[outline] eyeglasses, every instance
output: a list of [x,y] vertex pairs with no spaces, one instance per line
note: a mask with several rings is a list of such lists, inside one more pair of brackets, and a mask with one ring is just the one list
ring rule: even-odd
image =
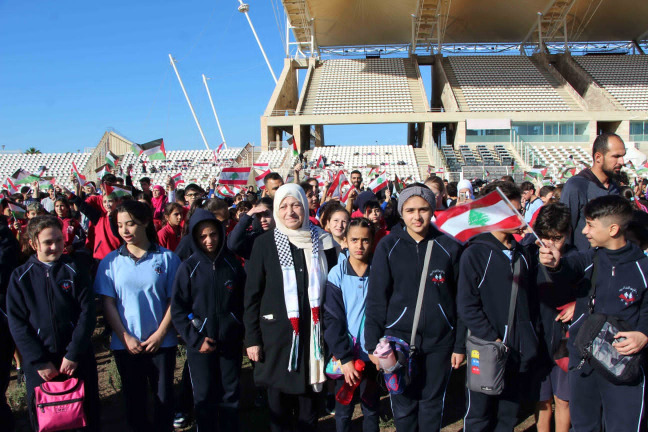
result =
[[200,194],[195,193],[191,193],[189,194],[185,194],[185,196],[189,198],[199,197],[202,195]]

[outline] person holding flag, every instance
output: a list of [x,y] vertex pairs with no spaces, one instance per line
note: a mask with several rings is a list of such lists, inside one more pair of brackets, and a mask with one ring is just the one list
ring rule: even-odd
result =
[[[526,225],[518,212],[521,205],[521,191],[515,184],[498,181],[489,184],[481,190],[481,199],[462,206],[455,207],[447,212],[459,212],[464,208],[469,210],[453,216],[454,222],[440,221],[447,227],[465,225],[457,234],[462,241],[469,240],[460,260],[457,302],[459,317],[473,335],[487,341],[504,341],[509,348],[510,353],[504,374],[504,389],[502,395],[494,396],[468,390],[467,409],[464,419],[464,430],[513,430],[516,424],[520,403],[531,382],[530,367],[538,352],[537,334],[541,334],[534,271],[537,266],[537,256],[533,256],[512,237]],[[519,287],[515,305],[515,315],[513,336],[507,334],[507,325],[514,278],[518,281]],[[480,374],[479,351],[468,352],[468,372]]]

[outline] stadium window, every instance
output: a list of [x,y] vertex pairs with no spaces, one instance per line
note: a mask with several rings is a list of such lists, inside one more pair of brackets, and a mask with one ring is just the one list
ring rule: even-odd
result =
[[574,122],[574,141],[579,142],[589,142],[589,122]]
[[559,124],[556,122],[544,122],[544,142],[559,142]]
[[648,141],[648,122],[644,121],[630,121],[630,139],[633,141]]

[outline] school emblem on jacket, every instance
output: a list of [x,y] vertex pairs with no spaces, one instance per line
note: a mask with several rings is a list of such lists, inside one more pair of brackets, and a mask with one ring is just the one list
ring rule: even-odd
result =
[[620,293],[618,297],[623,303],[627,306],[633,303],[637,298],[637,290],[633,288],[628,286],[625,286],[619,290]]
[[445,271],[441,270],[434,270],[430,273],[430,277],[432,281],[432,282],[440,284],[445,282]]
[[225,287],[228,291],[232,291],[234,285],[232,280],[227,280],[224,285]]
[[158,265],[158,266],[155,267],[154,270],[156,273],[157,274],[159,275],[163,273],[163,271],[162,267]]
[[65,292],[68,292],[73,286],[73,281],[69,280],[62,280],[59,284],[60,288]]

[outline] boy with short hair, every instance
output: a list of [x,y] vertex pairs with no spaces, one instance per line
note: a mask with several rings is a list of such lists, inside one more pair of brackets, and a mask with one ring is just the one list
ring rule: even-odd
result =
[[596,269],[594,313],[611,315],[623,320],[634,330],[617,332],[614,346],[621,355],[633,355],[641,352],[648,341],[648,302],[647,295],[648,259],[636,245],[626,239],[627,227],[632,218],[632,207],[628,201],[618,195],[607,195],[591,200],[583,209],[586,224],[581,233],[589,240],[591,249],[571,256],[563,256],[552,244],[540,248],[540,262],[549,268],[553,279],[570,281],[582,279],[586,282],[577,293],[576,308],[569,336],[570,369],[569,378],[571,395],[570,408],[573,430],[600,430],[603,422],[606,431],[620,431],[641,430],[642,423],[645,377],[643,373],[634,383],[619,385],[609,382],[587,363],[578,369],[581,360],[574,343],[580,328],[588,316],[591,282],[595,264]]
[[[467,410],[464,420],[464,431],[469,432],[487,430],[513,430],[517,422],[517,416],[523,391],[530,380],[531,363],[535,359],[538,349],[537,335],[540,326],[535,295],[535,277],[533,259],[525,248],[516,242],[513,235],[520,230],[501,230],[477,235],[471,239],[462,253],[459,272],[457,304],[460,319],[474,336],[489,341],[505,341],[510,353],[505,369],[503,394],[495,396],[467,390]],[[482,188],[481,195],[485,196],[499,188],[516,209],[521,206],[521,191],[514,183],[497,181]],[[507,337],[507,325],[514,275],[513,269],[518,261],[520,266],[519,289],[517,296],[513,335]],[[468,370],[479,374],[479,359],[478,354],[468,353]]]

